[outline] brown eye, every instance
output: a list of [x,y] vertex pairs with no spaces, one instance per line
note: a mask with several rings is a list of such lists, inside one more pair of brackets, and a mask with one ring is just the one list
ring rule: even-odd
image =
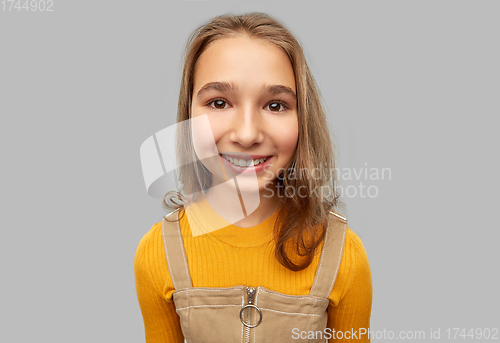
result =
[[212,108],[219,109],[224,109],[225,107],[226,102],[225,101],[220,99],[218,99],[211,101],[208,105],[213,104]]
[[[271,111],[276,112],[280,112],[285,110],[287,108],[282,103],[278,102],[273,102],[268,105],[270,110]],[[284,108],[280,110],[280,106]]]

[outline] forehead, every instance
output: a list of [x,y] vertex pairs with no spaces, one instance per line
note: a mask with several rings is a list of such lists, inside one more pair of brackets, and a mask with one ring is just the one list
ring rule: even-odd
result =
[[194,89],[195,91],[208,82],[221,81],[231,82],[236,85],[238,89],[242,89],[254,87],[260,88],[263,84],[280,84],[291,88],[295,91],[295,79],[293,69],[290,61],[286,53],[279,47],[265,40],[256,38],[251,38],[244,36],[225,38],[211,43],[207,49],[200,56],[195,66],[194,73]]

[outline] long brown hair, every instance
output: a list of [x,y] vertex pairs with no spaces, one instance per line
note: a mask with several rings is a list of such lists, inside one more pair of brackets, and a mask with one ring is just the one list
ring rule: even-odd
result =
[[[239,15],[227,14],[216,17],[196,29],[190,37],[186,46],[178,104],[177,123],[190,119],[195,65],[199,57],[212,42],[237,35],[245,35],[251,38],[263,39],[274,44],[285,52],[290,59],[295,76],[299,133],[296,151],[285,171],[275,181],[280,184],[278,195],[280,209],[275,225],[276,258],[286,268],[295,271],[307,268],[313,260],[317,248],[324,239],[330,211],[340,204],[339,196],[336,190],[336,177],[330,173],[336,169],[332,142],[319,92],[310,71],[300,44],[282,23],[266,14],[258,12]],[[190,130],[184,128],[182,132],[177,132],[177,151],[177,159],[179,170],[180,193],[173,191],[167,193],[161,202],[165,209],[179,209],[184,207],[182,194],[193,194],[209,188],[211,184],[211,172],[196,158]],[[311,177],[314,170],[321,170],[320,177]],[[188,160],[197,162],[188,164],[183,163]],[[329,196],[323,196],[326,188]],[[170,204],[164,201],[168,196]],[[291,193],[290,189],[299,191]]]

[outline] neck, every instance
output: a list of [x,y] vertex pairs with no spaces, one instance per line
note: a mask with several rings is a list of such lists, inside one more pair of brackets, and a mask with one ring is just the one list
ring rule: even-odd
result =
[[271,197],[264,192],[252,193],[242,193],[236,194],[235,190],[232,185],[221,185],[211,188],[207,191],[206,196],[208,202],[217,212],[221,216],[225,218],[232,224],[239,227],[246,228],[255,226],[263,222],[275,213],[279,205],[279,199],[276,197]]

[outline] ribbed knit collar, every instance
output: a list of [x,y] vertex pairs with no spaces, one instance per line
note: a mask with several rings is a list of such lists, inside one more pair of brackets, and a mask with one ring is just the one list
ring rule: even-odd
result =
[[[188,219],[191,231],[195,236],[205,235],[211,239],[223,242],[236,247],[249,247],[261,245],[271,241],[274,237],[274,226],[279,210],[274,213],[268,218],[256,226],[245,228],[240,227],[230,224],[215,211],[204,197],[199,201],[189,204],[187,208]],[[194,225],[198,226],[196,229]]]

